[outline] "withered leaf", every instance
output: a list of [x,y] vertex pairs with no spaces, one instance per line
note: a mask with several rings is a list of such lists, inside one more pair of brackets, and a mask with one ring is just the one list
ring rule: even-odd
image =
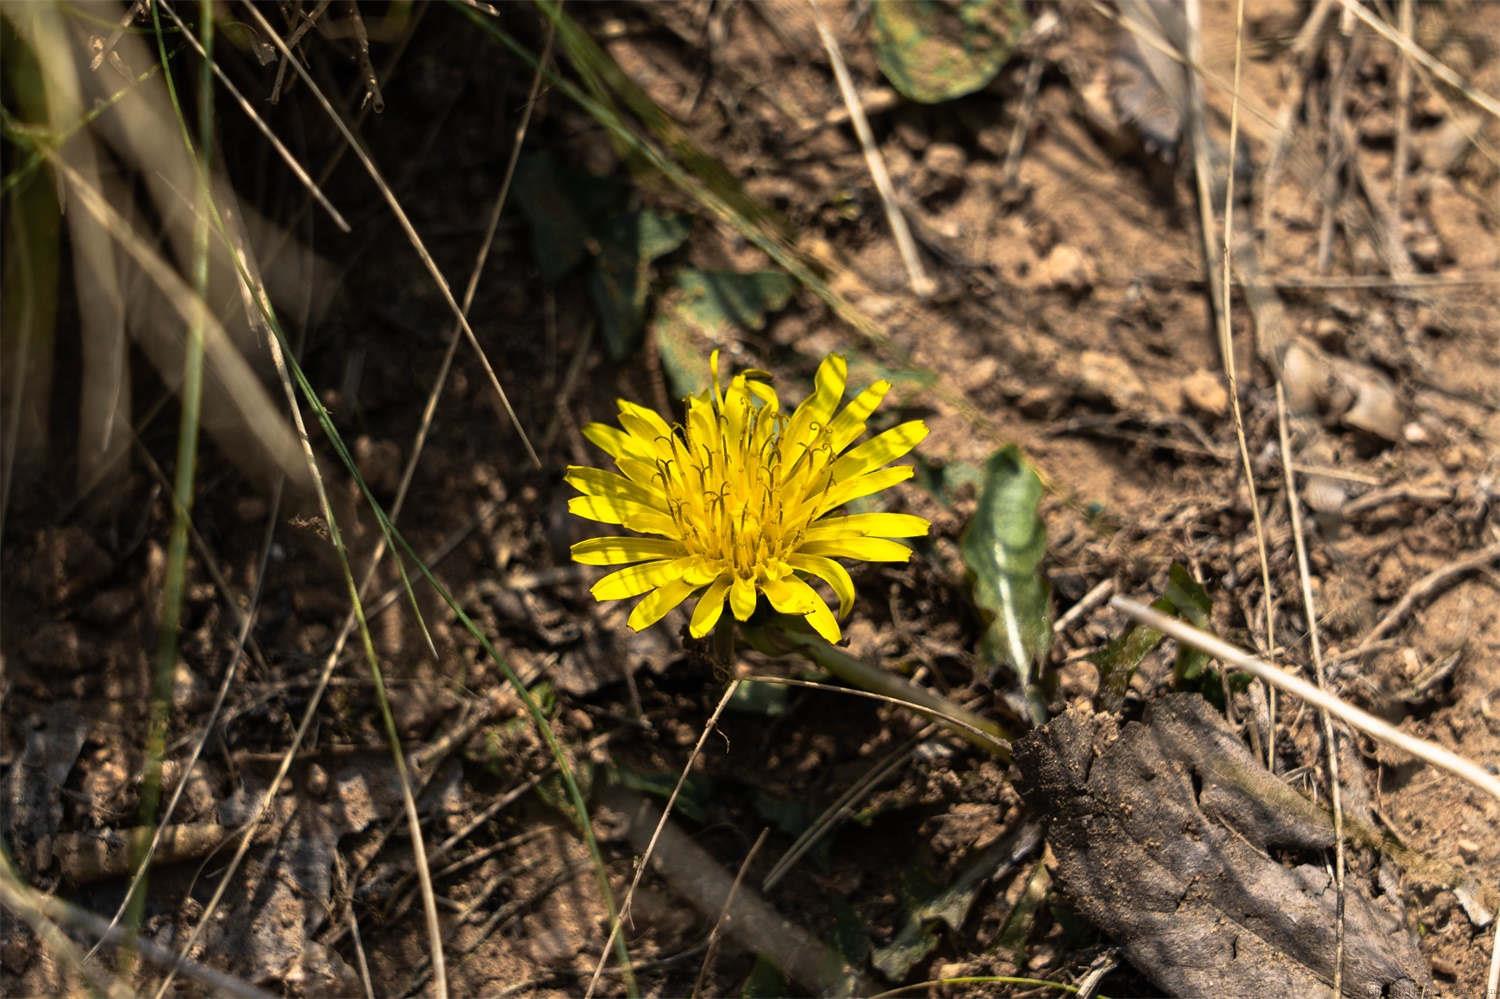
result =
[[[1324,995],[1333,981],[1336,892],[1322,863],[1284,863],[1270,854],[1303,851],[1312,862],[1333,843],[1323,812],[1259,765],[1219,715],[1196,695],[1179,694],[1154,702],[1142,720],[1117,729],[1114,717],[1069,711],[1014,745],[1022,795],[1049,820],[1049,840],[1057,860],[1056,884],[1077,911],[1118,940],[1129,960],[1163,990],[1176,995]],[[1433,987],[1417,946],[1389,902],[1351,876],[1347,881],[1343,994],[1355,996],[1411,997],[1430,994]]]

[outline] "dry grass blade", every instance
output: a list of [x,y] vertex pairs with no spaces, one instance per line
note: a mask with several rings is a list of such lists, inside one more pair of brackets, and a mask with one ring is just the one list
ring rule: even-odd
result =
[[1222,662],[1244,671],[1329,713],[1359,731],[1461,779],[1500,802],[1500,779],[1482,766],[1434,743],[1409,735],[1386,722],[1292,674],[1245,652],[1215,636],[1128,598],[1117,596],[1110,600],[1110,606],[1137,621],[1206,653]]
[[[515,132],[512,148],[500,186],[490,212],[485,232],[465,289],[461,312],[465,317],[469,312],[494,241],[537,100],[540,94],[544,68],[549,64],[555,37],[555,24],[549,21],[547,34],[539,64],[534,72],[527,100]],[[392,511],[392,521],[398,516],[426,443],[436,411],[452,367],[463,327],[455,324],[432,388],[425,403],[418,431],[410,451],[410,457],[403,472]],[[372,560],[372,567],[379,562],[385,551],[385,542],[383,536]],[[581,350],[577,360],[580,364],[584,358]],[[543,450],[548,446],[544,437]]]
[[718,719],[738,688],[741,681],[736,679],[729,683],[714,710],[704,725],[696,742],[663,809],[656,827],[636,865],[634,874],[621,903],[618,914],[611,922],[611,931],[601,951],[585,993],[585,999],[591,999],[606,965],[610,951],[629,916],[634,894],[654,852],[681,790],[709,735],[717,725]]
[[[876,701],[912,710],[958,729],[970,737],[968,741],[1004,759],[1009,759],[1009,745],[986,727],[973,724],[951,712],[952,708],[934,706],[897,696],[813,681],[767,675],[752,674],[744,677],[744,681],[817,690]],[[912,689],[925,693],[920,687]]]
[[[127,364],[126,307],[114,245],[108,232],[86,212],[65,213],[73,248],[74,283],[78,300],[82,362],[78,438],[78,484],[107,480],[118,481],[126,472],[131,391]],[[40,6],[31,12],[31,42],[35,55],[48,61],[45,107],[53,144],[90,187],[105,191],[107,183],[119,185],[111,171],[100,169],[110,158],[98,148],[93,132],[78,123],[89,121],[77,74],[72,72],[75,48],[68,43],[57,8]],[[33,152],[34,163],[42,160]],[[25,371],[24,361],[16,367]]]
[[[188,776],[192,773],[217,725],[226,700],[249,644],[269,561],[285,479],[277,479],[270,502],[265,538],[258,557],[254,587],[243,608],[201,536],[189,525],[194,545],[203,564],[209,570],[215,585],[231,615],[238,618],[239,630],[213,704],[181,772],[172,794],[156,825],[156,829],[128,886],[123,900],[107,926],[112,930],[125,915],[133,899],[141,889],[164,834],[189,783]],[[165,476],[147,449],[137,441],[139,452],[158,481],[165,482]],[[86,955],[92,958],[99,944]]]
[[441,931],[419,815],[404,753],[386,695],[378,658],[364,615],[359,588],[355,583],[347,552],[305,427],[298,398],[278,338],[271,336],[268,344],[284,389],[331,541],[338,555],[354,614],[357,619],[365,657],[368,662],[402,797],[427,926],[434,993],[440,999],[447,997],[447,983]]
[[[1224,187],[1223,237],[1219,252],[1221,283],[1216,294],[1219,353],[1224,370],[1242,477],[1246,486],[1262,583],[1266,650],[1275,648],[1275,599],[1270,574],[1268,549],[1238,390],[1239,384],[1231,318],[1235,172],[1234,166],[1239,135],[1240,89],[1243,53],[1244,3],[1239,0],[1236,10],[1235,50],[1226,172]],[[1208,198],[1208,141],[1201,87],[1193,75],[1191,89],[1194,156],[1203,226],[1211,226],[1211,208],[1204,199]],[[1274,687],[1267,696],[1267,766],[1274,770],[1276,715]],[[1201,39],[1197,0],[1188,0],[1189,41],[1192,64],[1198,64],[1197,51]]]
[[368,172],[427,271],[431,276],[475,352],[504,410],[514,426],[533,464],[539,469],[542,463],[522,425],[484,350],[446,280],[397,199],[370,156],[285,42],[254,4],[248,4],[245,9],[295,70]]
[[[1412,84],[1412,62],[1403,55],[1397,67],[1395,103],[1396,129],[1393,154],[1391,189],[1391,210],[1399,216],[1403,203],[1410,151],[1410,131]],[[1414,30],[1413,0],[1400,0],[1398,10],[1399,32],[1402,37],[1411,38]]]
[[761,885],[761,891],[768,892],[840,821],[851,812],[855,802],[871,792],[912,757],[918,745],[934,731],[935,726],[928,725],[901,747],[895,750],[855,781],[802,832],[767,874]]
[[[1201,61],[1170,40],[1163,37],[1151,27],[1108,7],[1099,0],[1090,0],[1090,6],[1095,12],[1119,25],[1146,44],[1184,66],[1192,77],[1196,77],[1213,85],[1218,89],[1233,92],[1237,89],[1232,87],[1230,83],[1206,68]],[[1249,95],[1241,95],[1241,102],[1253,120],[1264,126],[1275,127],[1275,119],[1268,109],[1249,99]]]
[[[1284,388],[1278,379],[1276,386],[1279,440],[1303,604],[1318,688],[1327,692],[1327,681],[1317,616],[1290,447]],[[1346,915],[1346,866],[1343,807],[1336,734],[1329,712],[1321,708],[1319,712],[1328,763],[1328,774],[1334,825],[1336,906],[1335,953],[1332,989],[1335,995],[1341,995],[1345,947]]]
[[913,292],[920,298],[926,298],[936,290],[936,285],[924,270],[917,247],[902,211],[897,203],[895,190],[836,39],[827,26],[818,0],[808,0],[816,29],[832,67],[841,95],[848,110],[870,174],[878,193]]
[[207,362],[227,391],[226,396],[240,410],[243,424],[256,430],[279,471],[298,483],[305,482],[305,468],[291,457],[294,453],[289,429],[270,405],[270,401],[245,359],[238,353],[222,325],[164,259],[136,233],[130,225],[86,179],[52,151],[45,150],[46,159],[63,175],[82,209],[99,222],[158,287],[184,322],[190,325],[202,318]]
[[754,860],[764,845],[770,831],[770,827],[764,827],[741,863],[734,880],[710,932],[703,959],[691,993],[693,999],[700,995],[715,962],[722,933],[728,914],[745,876]]
[[[285,394],[304,459],[351,599],[352,613],[358,624],[365,658],[369,665],[381,718],[390,747],[409,829],[415,866],[422,890],[436,994],[442,999],[447,995],[441,933],[415,798],[373,643],[362,609],[360,589],[355,583],[347,552],[314,454],[279,336],[271,324],[274,316],[264,285],[251,280],[248,257],[241,246],[234,248],[238,276],[247,301],[262,311],[269,349]],[[203,914],[191,932],[180,956],[186,957],[214,911],[250,845],[255,828],[286,775],[337,660],[336,655],[328,660],[311,702],[294,737],[293,747],[285,756],[271,787],[259,802],[231,861]],[[175,969],[169,971],[155,994],[162,999],[173,980]],[[220,223],[219,234],[227,241],[220,217],[215,219]]]
[[1456,90],[1473,104],[1496,118],[1500,118],[1500,100],[1474,88],[1464,81],[1460,75],[1415,44],[1410,37],[1399,32],[1377,17],[1356,0],[1339,0],[1342,7],[1400,50],[1403,54],[1429,71],[1439,80]]
[[[66,212],[78,251],[77,267],[87,267],[87,278],[77,281],[84,319],[85,389],[82,400],[80,482],[96,482],[101,472],[118,466],[128,439],[129,378],[123,377],[126,349],[120,330],[125,313],[112,251],[105,246],[112,242],[159,288],[168,305],[189,329],[204,313],[206,357],[222,391],[207,393],[210,406],[233,410],[232,427],[247,429],[276,468],[293,475],[300,471],[290,433],[253,372],[219,321],[211,315],[165,258],[130,223],[134,202],[108,171],[95,170],[96,156],[90,154],[96,133],[111,139],[117,155],[139,171],[165,219],[165,230],[180,259],[193,260],[191,212],[179,211],[185,200],[190,207],[197,168],[163,123],[171,118],[160,81],[145,73],[129,78],[102,102],[113,110],[102,116],[79,115],[53,134],[17,133],[40,161],[49,163],[83,210]],[[7,7],[3,12],[38,60],[46,92],[57,97],[60,110],[84,106],[75,71],[79,46],[71,43],[59,22],[60,6],[39,4]],[[171,385],[181,368],[183,346],[169,321],[138,326],[141,343]],[[137,39],[125,39],[134,43],[132,62],[147,62]],[[230,450],[243,453],[243,441],[225,440]],[[211,430],[224,421],[208,420]]]
[[[329,413],[303,371],[282,352],[284,337],[262,285],[252,279],[244,253],[237,253],[238,277],[262,318],[265,332],[276,348],[273,355],[286,388],[292,375],[297,389],[315,413],[324,432],[377,519],[383,540],[411,561],[457,619],[462,628],[476,640],[524,706],[529,719],[557,765],[568,797],[579,818],[579,826],[599,881],[600,893],[612,920],[616,908],[603,857],[589,821],[589,809],[551,724],[524,682],[462,606],[400,534],[361,476],[350,452]],[[326,663],[288,752],[284,755],[273,783],[259,802],[249,825],[257,823],[289,770],[299,745],[305,736],[348,634],[346,629]],[[339,547],[340,563],[354,596],[352,617],[358,622],[388,737],[394,746],[399,745],[358,594],[370,582],[354,589],[346,551]],[[623,938],[617,946],[628,991],[637,994]],[[193,931],[194,938],[203,929],[212,908],[221,899],[229,877],[224,875],[213,899]],[[434,909],[428,873],[424,864],[418,875],[426,888],[423,905]],[[249,839],[242,840],[230,868],[236,867],[243,859]],[[324,494],[324,511],[332,537],[338,538]],[[438,962],[423,970],[423,978],[443,968]],[[405,587],[421,620],[409,581]],[[405,580],[406,561],[398,558],[397,565]],[[398,769],[404,769],[404,762],[396,749]],[[429,935],[436,932],[435,919],[429,922]]]
[[781,915],[747,885],[733,892],[733,879],[705,848],[673,823],[652,822],[660,815],[655,805],[637,794],[615,787],[603,791],[605,802],[630,817],[629,836],[637,848],[644,848],[648,828],[659,834],[660,848],[652,857],[656,873],[706,920],[715,919],[727,905],[726,933],[745,949],[762,955],[795,983],[792,995],[867,995],[874,991],[870,982],[821,939]]
[[[214,60],[208,59],[208,65],[216,77],[314,200],[323,207],[337,227],[344,233],[350,232],[350,225],[323,193],[319,186],[255,111],[250,103],[235,86]],[[162,2],[158,4],[179,28],[182,38],[196,51],[200,58],[207,58],[204,51],[169,3]]]

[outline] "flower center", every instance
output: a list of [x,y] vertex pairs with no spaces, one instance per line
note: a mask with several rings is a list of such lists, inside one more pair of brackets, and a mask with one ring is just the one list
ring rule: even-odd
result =
[[783,454],[781,444],[788,419],[781,411],[753,403],[748,393],[731,391],[727,397],[708,402],[691,401],[687,428],[675,428],[671,443],[674,458],[660,469],[671,513],[687,551],[706,560],[711,571],[729,570],[740,579],[787,573],[785,559],[800,542],[814,508],[806,502],[810,490],[820,493],[827,489],[827,428],[817,428],[811,435],[817,443],[806,448],[809,453]]

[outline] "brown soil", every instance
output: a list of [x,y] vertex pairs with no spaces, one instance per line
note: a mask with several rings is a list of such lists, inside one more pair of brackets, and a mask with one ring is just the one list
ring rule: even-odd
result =
[[[932,107],[897,98],[878,71],[864,24],[842,8],[828,13],[939,291],[919,302],[908,281],[805,3],[616,4],[573,11],[629,76],[835,267],[832,284],[885,332],[881,343],[861,338],[809,293],[731,346],[735,361],[770,368],[786,396],[800,397],[821,354],[838,349],[865,366],[936,373],[897,385],[896,408],[930,422],[923,459],[950,468],[1018,442],[1044,474],[1053,610],[1060,615],[1103,580],[1150,601],[1180,561],[1214,597],[1213,626],[1224,637],[1312,674],[1277,434],[1276,374],[1294,398],[1290,423],[1328,681],[1344,697],[1494,770],[1500,763],[1500,577],[1495,559],[1439,586],[1367,652],[1353,652],[1420,579],[1500,541],[1499,172],[1496,121],[1418,74],[1411,105],[1411,164],[1391,230],[1395,49],[1339,17],[1305,69],[1291,48],[1308,9],[1292,2],[1257,4],[1247,28],[1238,226],[1254,230],[1262,285],[1276,288],[1286,315],[1274,326],[1237,291],[1231,302],[1241,404],[1268,549],[1278,628],[1268,651],[1259,563],[1204,275],[1191,164],[1124,120],[1119,106],[1122,29],[1086,4],[1064,4],[983,92]],[[617,396],[659,406],[665,390],[649,345],[621,364],[605,358],[581,276],[542,283],[524,226],[508,208],[470,315],[544,466],[531,468],[472,351],[461,346],[400,526],[510,665],[545,693],[556,732],[599,802],[594,817],[618,898],[633,868],[628,815],[600,792],[612,780],[671,785],[724,686],[676,620],[636,636],[619,606],[594,604],[566,549],[590,529],[566,515],[565,464],[596,462],[578,427],[612,417]],[[130,828],[136,820],[171,494],[139,459],[115,496],[75,504],[64,389],[50,462],[12,500],[4,537],[4,737],[10,849],[33,883],[109,917],[125,895],[123,877],[77,877],[78,835]],[[434,869],[452,994],[580,993],[607,932],[596,881],[546,753],[496,666],[427,587],[418,588],[436,659],[402,597],[370,622],[406,750],[423,756],[426,848],[465,833]],[[276,991],[357,995],[361,959],[383,996],[427,988],[427,944],[399,796],[357,640],[338,668],[267,831],[240,870],[196,956]],[[273,777],[349,604],[311,492],[272,507],[270,482],[206,439],[193,519],[206,547],[193,552],[167,754],[169,783],[201,734],[238,632],[203,552],[239,595],[252,590],[268,527],[276,532],[253,628],[254,643],[172,821],[233,828]],[[313,211],[291,230],[320,262],[302,272],[311,306],[287,324],[306,341],[303,360],[380,502],[390,504],[452,320],[379,196],[351,157],[325,186],[356,228],[344,237]],[[847,955],[892,942],[914,880],[945,884],[1029,818],[1000,763],[931,733],[764,899],[814,937]],[[453,9],[429,9],[384,84],[385,110],[364,120],[363,137],[456,291],[470,270],[531,75]],[[769,826],[743,885],[754,892],[800,828],[920,731],[923,718],[837,693],[791,690],[776,712],[731,709],[707,744],[677,820],[731,875]],[[912,484],[894,502],[933,520],[934,536],[909,567],[862,567],[850,648],[1001,718],[1014,716],[1012,683],[975,683],[978,634],[956,542],[975,503],[972,486],[946,501]],[[892,986],[938,977],[1011,974],[1074,983],[1111,950],[1110,928],[1084,925],[1054,893],[1006,933],[1043,854],[1032,854],[981,890],[970,913]],[[1368,739],[1350,738],[1344,796],[1413,850],[1459,868],[1476,886],[1500,886],[1500,803]],[[1443,996],[1482,993],[1495,929],[1472,896],[1351,850],[1351,875],[1397,896]],[[686,994],[698,975],[711,923],[653,875],[637,894],[629,940],[641,983],[653,994]],[[542,99],[525,143],[579,168],[635,182],[642,203],[692,213],[694,203],[619,157],[601,127],[554,89]],[[1417,41],[1484,93],[1500,93],[1500,22],[1473,5],[1418,6]],[[197,921],[227,856],[202,852],[152,872],[143,933],[174,948]],[[292,220],[303,196],[225,103],[225,161],[237,187],[271,219]],[[1095,698],[1099,673],[1087,659],[1126,625],[1104,607],[1088,613],[1052,647],[1053,709]],[[1328,788],[1316,714],[1279,698],[1275,772],[1321,801]],[[305,163],[326,163],[338,140],[300,86],[264,114]],[[1324,196],[1330,53],[1352,47],[1358,61],[1342,86],[1355,163]],[[700,217],[672,264],[751,270],[770,263],[739,236]],[[315,429],[357,572],[380,536],[377,523]],[[14,993],[54,992],[67,973],[8,926],[0,966]],[[1233,4],[1216,0],[1203,9],[1203,61],[1213,80],[1233,76]],[[314,39],[309,58],[337,92],[359,89],[343,40]],[[1149,656],[1131,684],[1126,716],[1172,685],[1171,648]],[[756,957],[726,938],[704,991],[738,992]],[[1289,102],[1299,111],[1275,189],[1261,183],[1278,116]],[[142,427],[142,445],[171,470],[176,406]],[[1110,996],[1150,994],[1150,980],[1124,965],[1099,985]],[[1230,106],[1226,87],[1208,85],[1209,132],[1224,147]],[[1234,694],[1228,715],[1250,740],[1258,707],[1250,691]],[[508,6],[501,21],[539,49],[534,14]],[[26,803],[21,764],[59,775]],[[150,402],[166,390],[143,364],[134,398]],[[485,807],[536,777],[540,782],[470,830]],[[1005,169],[1016,122],[1027,121],[1014,178]],[[1333,205],[1327,266],[1317,265],[1325,203]],[[1357,403],[1367,391],[1395,404],[1367,420]],[[235,67],[265,94],[275,68]],[[387,561],[379,593],[401,582]],[[397,45],[376,39],[377,67]],[[750,655],[755,671],[789,669]],[[1460,123],[1480,141],[1454,144]]]

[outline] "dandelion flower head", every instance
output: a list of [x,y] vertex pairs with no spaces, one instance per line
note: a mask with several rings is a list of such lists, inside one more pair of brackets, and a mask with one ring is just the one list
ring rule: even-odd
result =
[[[570,466],[565,479],[582,494],[569,500],[569,511],[582,518],[622,527],[636,535],[597,537],[574,544],[571,557],[582,564],[621,567],[597,580],[590,592],[600,601],[640,597],[627,621],[635,631],[648,627],[700,591],[691,613],[690,634],[701,638],[713,631],[727,605],[737,621],[750,618],[762,593],[776,612],[803,617],[822,638],[835,643],[856,596],[852,579],[838,558],[905,563],[912,550],[894,539],[927,535],[927,520],[901,513],[837,513],[843,505],[911,478],[912,466],[889,466],[920,443],[929,432],[921,420],[905,422],[856,444],[891,384],[879,380],[839,408],[846,389],[847,363],[838,355],[827,356],[816,371],[813,394],[789,413],[784,411],[766,372],[746,369],[722,383],[716,350],[711,357],[712,388],[686,401],[685,425],[672,425],[651,409],[619,399],[619,427],[593,422],[582,433],[612,457],[618,471]],[[838,600],[837,617],[809,580],[824,582]]]

